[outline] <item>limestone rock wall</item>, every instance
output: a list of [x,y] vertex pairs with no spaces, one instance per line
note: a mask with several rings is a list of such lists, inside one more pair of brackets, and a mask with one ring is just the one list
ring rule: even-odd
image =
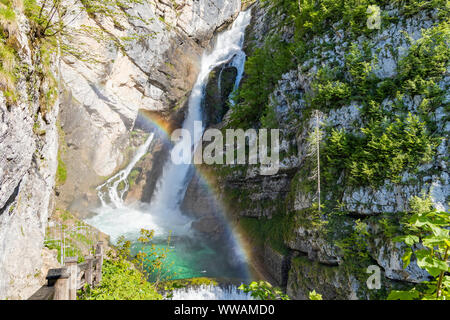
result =
[[[290,220],[290,227],[285,225],[284,243],[287,250],[300,256],[292,260],[286,289],[292,298],[307,299],[309,291],[315,290],[323,294],[325,299],[350,299],[374,297],[382,291],[369,293],[362,277],[355,277],[356,273],[343,265],[343,253],[338,244],[320,225],[310,222],[309,210],[315,200],[315,193],[304,185],[311,173],[307,163],[308,134],[315,123],[305,111],[307,94],[311,91],[311,83],[319,67],[328,63],[339,66],[345,65],[345,50],[350,44],[340,36],[343,31],[337,29],[333,36],[327,34],[313,38],[308,43],[308,51],[313,52],[312,58],[283,74],[269,99],[275,111],[280,131],[280,169],[277,175],[265,177],[258,175],[258,169],[253,166],[229,166],[216,170],[221,192],[230,203],[231,212],[246,219],[262,219],[266,221],[295,212],[295,219]],[[423,192],[431,194],[434,205],[438,210],[448,211],[448,199],[450,192],[447,163],[448,153],[448,138],[443,138],[432,161],[418,168],[418,173],[404,172],[400,184],[388,180],[380,187],[363,187],[349,186],[345,187],[339,200],[341,210],[348,213],[348,218],[338,230],[344,230],[360,219],[367,222],[370,235],[366,242],[369,259],[382,270],[384,291],[400,283],[415,283],[428,279],[428,274],[417,266],[414,259],[405,270],[401,259],[404,248],[387,235],[381,223],[383,215],[394,215],[409,210],[408,203],[410,198]],[[373,71],[377,78],[386,79],[396,76],[398,62],[408,51],[411,43],[407,41],[406,33],[416,40],[422,37],[422,31],[432,26],[436,18],[435,11],[422,11],[411,17],[399,19],[367,37],[361,36],[353,42],[361,46],[369,40],[372,52],[379,64]],[[278,18],[267,14],[267,8],[262,8],[258,4],[253,7],[253,17],[251,25],[247,31],[246,42],[247,53],[251,56],[253,48],[260,47],[266,38],[272,34],[277,34],[288,42],[293,40],[293,30],[289,26],[279,27]],[[326,125],[336,129],[343,128],[352,132],[360,129],[363,119],[357,102],[353,102],[325,113]],[[431,115],[441,136],[448,137],[449,128],[444,109],[449,100],[447,94],[441,106]],[[405,102],[409,111],[414,112],[422,101],[421,97],[405,97]],[[270,254],[263,258],[265,264],[270,264],[269,270],[275,278],[280,274],[272,261],[276,255]],[[438,85],[442,88],[449,88],[448,72]],[[394,16],[398,15],[398,9],[388,5],[384,10]],[[383,103],[388,109],[394,102],[387,98]],[[340,179],[334,188],[340,188]]]
[[53,256],[43,250],[43,243],[55,180],[55,173],[57,165],[58,136],[56,124],[59,104],[57,101],[45,114],[40,108],[39,90],[41,79],[38,75],[40,62],[36,55],[36,50],[28,39],[28,21],[18,9],[16,13],[18,30],[17,34],[20,62],[26,71],[21,74],[16,84],[17,100],[15,104],[8,104],[2,92],[0,95],[0,299],[26,299],[38,289],[45,282],[45,265],[52,264]]

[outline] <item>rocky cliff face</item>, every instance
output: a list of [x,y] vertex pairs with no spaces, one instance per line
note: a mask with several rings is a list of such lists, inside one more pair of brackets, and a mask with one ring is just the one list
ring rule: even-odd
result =
[[29,25],[25,16],[18,10],[16,14],[16,33],[9,35],[17,40],[15,48],[20,61],[21,70],[25,70],[16,81],[16,101],[12,103],[7,101],[3,92],[0,92],[0,299],[20,299],[27,298],[32,294],[44,283],[46,266],[53,258],[43,248],[43,243],[55,180],[55,174],[57,163],[58,137],[56,122],[59,106],[58,100],[44,110],[39,89],[45,82],[38,70],[43,67],[39,54],[40,48],[28,39]]
[[[382,8],[387,20],[380,30],[355,36],[341,23],[334,23],[321,33],[311,31],[300,52],[273,85],[265,103],[268,109],[252,125],[260,127],[270,123],[281,130],[281,161],[279,173],[272,176],[261,176],[256,166],[225,166],[205,169],[217,179],[217,192],[239,226],[245,232],[271,279],[283,286],[292,298],[305,299],[311,289],[321,293],[325,299],[348,299],[379,297],[384,294],[368,290],[365,283],[365,268],[370,264],[381,267],[383,292],[399,284],[417,283],[429,277],[414,261],[404,270],[401,258],[404,247],[392,241],[397,216],[408,210],[409,197],[425,192],[430,194],[436,208],[448,211],[449,180],[448,171],[448,138],[449,69],[437,78],[436,86],[446,93],[438,101],[415,88],[395,96],[385,94],[403,72],[401,62],[414,46],[406,34],[414,40],[422,39],[442,17],[436,7],[407,14],[391,4]],[[12,104],[8,92],[0,93],[0,299],[29,297],[43,282],[45,265],[53,263],[49,253],[42,250],[46,224],[51,207],[58,155],[58,134],[60,142],[60,155],[67,168],[68,179],[56,188],[58,206],[81,212],[98,199],[92,188],[125,164],[138,139],[131,139],[139,109],[168,122],[182,121],[186,99],[198,73],[198,60],[216,32],[231,22],[240,9],[240,1],[210,0],[147,1],[123,10],[128,14],[115,21],[85,12],[74,2],[72,15],[68,20],[73,28],[91,30],[95,34],[75,33],[64,40],[71,43],[72,54],[65,54],[58,65],[52,59],[51,71],[59,71],[60,100],[44,107],[41,93],[51,91],[41,72],[43,62],[38,48],[28,37],[29,26],[26,17],[18,11],[14,43],[23,70],[16,83],[16,101]],[[322,112],[326,129],[324,141],[328,142],[334,129],[342,129],[358,141],[368,118],[381,114],[384,118],[419,113],[434,103],[427,119],[439,139],[432,157],[413,170],[403,170],[398,179],[386,178],[380,186],[367,183],[349,183],[348,168],[339,167],[329,173],[322,195],[326,208],[319,216],[314,207],[317,198],[314,183],[310,177],[313,167],[308,155],[308,136],[316,124],[311,116],[311,103]],[[294,26],[282,22],[290,17],[280,9],[274,11],[257,3],[253,8],[253,20],[247,31],[245,48],[250,58],[272,43],[273,36],[284,44],[297,42]],[[221,225],[221,210],[205,182],[195,175],[190,184],[182,208],[198,216],[194,228],[216,240],[224,235]],[[134,182],[139,186],[129,192],[129,200],[151,197],[166,149],[161,141],[157,141],[150,156],[144,157],[138,166]],[[229,93],[222,76],[234,77],[235,69],[211,74],[207,100],[219,110],[206,106],[208,121],[221,129],[225,124],[220,122],[226,110],[225,100]],[[379,83],[378,91],[372,88],[362,94],[349,93],[349,83],[364,83],[368,78]],[[370,94],[379,100],[379,110],[366,110],[361,101]],[[265,64],[277,63],[279,48],[272,47]],[[355,230],[360,220],[365,223],[368,234],[361,239]],[[362,69],[359,80],[353,79],[354,74],[346,69],[352,63]],[[369,60],[354,53],[368,49]],[[58,112],[62,130],[56,128]],[[229,119],[233,112],[229,110],[224,119]],[[327,162],[331,169],[338,161]],[[397,161],[406,159],[397,154]]]
[[59,202],[61,207],[68,207],[75,211],[86,211],[86,207],[96,202],[95,193],[89,190],[126,163],[130,139],[129,132],[133,129],[139,110],[145,110],[152,114],[156,114],[165,121],[178,122],[183,118],[183,108],[198,73],[198,63],[202,53],[216,32],[231,22],[240,10],[240,1],[198,1],[184,0],[182,1],[149,1],[126,9],[128,18],[122,18],[120,22],[115,24],[108,20],[75,11],[73,15],[77,17],[72,23],[72,27],[102,28],[111,39],[105,42],[99,42],[84,35],[75,35],[71,40],[78,52],[91,54],[83,57],[67,55],[62,60],[61,71],[64,90],[61,112],[61,122],[68,148],[63,157],[68,166],[68,176],[66,184],[59,187]]
[[[240,1],[207,0],[195,1],[189,0],[163,1],[145,1],[128,8],[119,8],[126,13],[115,21],[82,10],[78,1],[73,1],[70,14],[66,18],[69,28],[84,32],[73,32],[61,41],[68,48],[59,61],[52,56],[49,68],[60,77],[56,79],[60,92],[60,99],[49,106],[43,106],[42,93],[51,92],[49,86],[42,78],[42,63],[39,48],[29,37],[29,22],[18,5],[16,12],[15,46],[23,71],[16,83],[17,99],[12,105],[4,94],[0,94],[0,299],[29,297],[45,280],[45,265],[53,261],[47,251],[42,252],[44,238],[48,217],[52,210],[51,201],[55,184],[55,174],[58,164],[58,137],[61,143],[59,147],[60,163],[67,171],[67,178],[56,187],[57,207],[82,211],[98,199],[91,189],[125,164],[134,147],[131,136],[139,110],[153,111],[166,120],[175,114],[182,119],[184,103],[197,76],[199,58],[217,31],[231,23],[242,7]],[[158,179],[150,173],[149,185]],[[56,127],[58,115],[62,131]],[[151,158],[147,165],[153,168]],[[161,143],[155,143],[156,148],[161,147]],[[146,191],[153,188],[142,186]]]
[[[416,283],[427,279],[428,275],[413,262],[404,270],[402,260],[403,246],[392,241],[389,225],[396,217],[409,210],[409,198],[430,193],[436,209],[448,212],[449,183],[447,162],[448,154],[448,120],[444,110],[448,103],[449,69],[438,79],[437,86],[446,93],[430,115],[436,135],[444,138],[439,140],[432,159],[417,166],[417,170],[405,170],[396,181],[385,179],[379,186],[345,183],[345,174],[342,169],[335,171],[333,183],[323,186],[322,203],[333,206],[324,216],[317,215],[314,205],[317,201],[316,188],[310,178],[313,168],[308,155],[308,137],[315,124],[315,119],[311,117],[311,105],[318,96],[322,83],[318,83],[318,72],[328,67],[332,70],[347,70],[350,47],[363,48],[367,45],[371,58],[371,77],[380,83],[396,79],[401,72],[401,61],[412,49],[415,40],[421,39],[426,31],[436,26],[440,19],[437,8],[420,11],[408,16],[398,8],[392,5],[380,9],[392,19],[377,31],[356,37],[346,31],[346,26],[338,22],[319,35],[313,33],[303,46],[305,57],[297,58],[303,62],[286,71],[275,84],[267,102],[273,111],[272,120],[281,131],[280,170],[275,176],[259,176],[256,166],[226,166],[213,169],[218,181],[218,191],[229,204],[235,218],[252,240],[256,254],[261,256],[268,270],[281,286],[286,284],[287,293],[293,298],[305,299],[310,291],[315,290],[328,299],[349,299],[379,297],[398,283]],[[257,3],[253,8],[253,19],[246,36],[247,53],[250,57],[273,36],[286,43],[293,43],[294,27],[282,23],[282,10],[270,11]],[[333,129],[362,135],[359,128],[364,126],[367,116],[358,96],[350,94],[348,103],[336,99],[336,105],[325,107],[327,100],[319,107],[323,114],[325,146]],[[404,110],[395,112],[394,107],[398,101],[387,94],[382,101],[380,109],[384,116],[419,113],[426,95],[405,93],[401,102]],[[344,245],[340,240],[353,238],[356,220],[366,223],[369,234],[364,240],[365,262],[358,266],[356,260],[352,263],[345,248],[358,251],[356,242]],[[382,273],[383,290],[368,290],[366,283],[365,268],[370,264],[379,266]],[[331,92],[340,82],[336,81],[323,91]],[[332,218],[335,212],[341,212],[341,218]],[[374,175],[382,175],[381,170]]]

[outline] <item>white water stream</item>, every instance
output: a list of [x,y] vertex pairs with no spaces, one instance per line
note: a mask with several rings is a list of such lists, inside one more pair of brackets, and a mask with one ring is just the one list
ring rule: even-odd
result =
[[230,286],[224,287],[209,285],[203,285],[198,287],[191,287],[179,289],[174,290],[172,300],[251,300],[253,299],[249,293],[245,293],[234,285]]
[[[134,167],[145,154],[154,138],[154,133],[151,133],[146,140],[145,143],[138,148],[135,155],[125,169],[122,170],[118,173],[112,177],[108,179],[105,183],[96,188],[100,200],[103,208],[104,207],[124,208],[123,197],[129,189],[128,177]],[[118,188],[121,183],[125,184],[119,192]],[[106,199],[107,195],[110,198],[108,203]]]

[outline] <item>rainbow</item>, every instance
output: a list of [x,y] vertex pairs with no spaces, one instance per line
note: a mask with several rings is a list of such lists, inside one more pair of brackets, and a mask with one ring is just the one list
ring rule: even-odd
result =
[[[213,198],[217,208],[219,209],[221,222],[226,226],[228,234],[232,237],[233,244],[238,251],[237,254],[244,259],[246,266],[248,266],[253,259],[251,259],[252,255],[251,247],[245,238],[242,231],[237,224],[230,219],[229,210],[224,200],[219,196],[220,192],[218,186],[215,176],[213,175],[201,165],[194,165],[195,173],[200,179],[203,185],[207,186],[207,191]],[[146,122],[147,126],[159,132],[171,143],[170,136],[171,134],[176,128],[167,120],[155,113],[146,111],[139,111],[140,119]],[[245,278],[251,278],[254,276],[248,267],[247,267],[244,275]]]
[[140,109],[138,113],[138,119],[143,120],[145,121],[146,125],[162,134],[169,140],[170,140],[170,135],[173,130],[173,126],[170,121],[167,120],[159,114],[155,112]]

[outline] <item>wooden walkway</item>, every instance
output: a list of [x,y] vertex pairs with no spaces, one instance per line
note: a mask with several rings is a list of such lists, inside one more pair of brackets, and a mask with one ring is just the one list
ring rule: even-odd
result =
[[50,269],[46,278],[48,283],[31,296],[28,300],[76,300],[78,290],[84,289],[86,284],[92,287],[96,286],[100,283],[102,278],[103,252],[103,242],[99,241],[96,246],[95,256],[85,256],[85,262],[77,264],[78,258],[74,257],[66,258],[64,267],[56,269]]

